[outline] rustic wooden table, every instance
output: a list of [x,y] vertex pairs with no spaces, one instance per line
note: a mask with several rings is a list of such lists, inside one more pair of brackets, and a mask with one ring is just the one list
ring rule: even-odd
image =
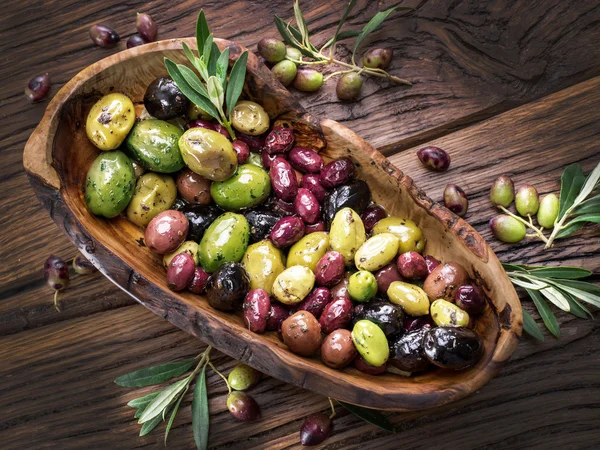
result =
[[[131,390],[118,387],[111,381],[127,371],[195,355],[205,346],[137,304],[100,275],[74,277],[71,287],[61,295],[62,313],[56,312],[42,276],[43,261],[52,253],[71,259],[76,252],[35,199],[21,163],[23,145],[41,117],[46,103],[30,105],[22,92],[30,77],[48,70],[53,80],[52,94],[84,67],[123,48],[125,39],[135,31],[135,12],[148,11],[158,22],[162,39],[192,35],[198,7],[204,7],[215,35],[237,41],[253,49],[259,38],[276,35],[272,14],[292,18],[292,1],[149,2],[135,1],[78,2],[67,0],[40,3],[6,0],[0,12],[0,149],[2,156],[0,212],[0,438],[1,448],[163,448],[161,427],[146,437],[138,437],[139,426],[126,402],[152,389]],[[488,240],[503,262],[578,265],[600,273],[600,240],[598,227],[592,227],[544,252],[539,243],[501,244],[492,237],[486,223],[493,213],[486,194],[497,174],[510,173],[518,184],[533,183],[541,193],[558,192],[561,169],[570,162],[580,162],[587,172],[600,160],[600,107],[600,7],[596,1],[404,1],[419,8],[411,18],[393,17],[366,44],[394,47],[393,73],[415,82],[411,90],[376,79],[366,80],[360,101],[344,105],[335,98],[333,82],[317,94],[297,96],[313,115],[338,120],[368,139],[438,201],[447,182],[460,183],[471,199],[467,220]],[[558,312],[562,335],[559,341],[548,334],[541,344],[525,336],[511,361],[492,382],[468,398],[435,410],[389,416],[401,431],[393,436],[340,411],[326,448],[590,448],[599,446],[600,362],[600,325]],[[299,425],[306,415],[329,408],[326,398],[268,377],[251,391],[262,407],[263,419],[250,425],[233,421],[225,407],[225,387],[215,375],[209,375],[212,448],[286,448],[299,446]],[[303,0],[302,5],[317,42],[326,40],[346,2],[337,0],[322,2]],[[452,170],[435,177],[418,164],[414,150],[430,142],[445,148],[452,155]],[[184,403],[169,437],[168,448],[193,448],[189,401]],[[87,36],[90,25],[101,22],[112,25],[124,39],[114,51],[94,47]],[[360,27],[378,10],[396,3],[360,1],[349,23]],[[215,361],[227,373],[236,363],[222,354]]]

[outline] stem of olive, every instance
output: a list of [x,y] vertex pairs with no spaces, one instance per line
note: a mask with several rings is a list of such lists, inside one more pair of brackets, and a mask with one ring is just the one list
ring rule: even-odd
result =
[[222,125],[228,132],[232,140],[236,140],[236,136],[231,124],[227,119],[223,119]]
[[[530,216],[528,214],[529,222],[520,217],[512,213],[507,209],[500,205],[496,206],[506,214],[514,218],[522,223],[527,227],[532,229],[537,237],[547,244],[548,240],[543,234],[542,231],[533,225],[532,221]],[[528,235],[530,238],[534,236]]]
[[557,234],[564,228],[564,224],[570,213],[573,208],[574,207],[570,207],[565,213],[558,222],[555,222],[553,230],[550,236],[546,242],[546,246],[543,248],[547,249],[551,247],[552,247],[553,243],[556,238]]
[[331,419],[333,419],[334,418],[336,414],[335,407],[333,403],[333,401],[329,396],[328,398],[332,412],[332,414],[328,417]]
[[229,394],[231,394],[232,390],[232,389],[226,377],[218,370],[216,368],[212,363],[212,362],[209,361],[208,363],[209,365],[215,373],[217,373],[225,382],[228,389]]
[[59,290],[56,290],[54,296],[53,302],[54,306],[57,311],[57,312],[61,312],[61,311],[58,305],[58,296]]
[[212,348],[213,347],[209,345],[204,352],[197,356],[196,359],[200,356],[200,360],[193,372],[189,375],[188,380],[188,382],[192,380],[199,371],[205,366],[207,361],[209,361],[210,351],[211,353]]
[[353,72],[353,70],[343,70],[345,71],[340,71],[334,72],[328,75],[328,76],[324,78],[323,82],[325,82],[327,81],[334,76],[335,76],[351,72]]

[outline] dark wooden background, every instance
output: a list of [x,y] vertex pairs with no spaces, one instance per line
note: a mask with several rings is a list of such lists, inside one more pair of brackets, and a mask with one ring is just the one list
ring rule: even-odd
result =
[[[52,308],[52,294],[44,285],[41,266],[51,252],[70,259],[76,252],[37,203],[21,163],[23,145],[41,117],[46,103],[30,105],[22,93],[27,81],[39,72],[50,72],[53,82],[52,94],[84,67],[125,47],[125,39],[135,31],[135,12],[148,12],[158,21],[161,39],[193,35],[196,12],[203,6],[215,36],[232,39],[253,49],[260,38],[275,35],[272,14],[292,18],[292,1],[94,1],[59,0],[44,2],[4,0],[0,13],[0,280],[0,448],[163,448],[162,427],[143,438],[127,401],[151,390],[122,389],[111,382],[126,371],[196,355],[205,346],[137,304],[100,275],[74,277],[70,289],[61,294],[61,314]],[[489,186],[500,172],[510,173],[518,184],[533,183],[541,193],[558,192],[561,169],[570,162],[580,162],[588,172],[600,159],[600,5],[595,0],[452,1],[402,2],[419,8],[410,18],[395,16],[365,43],[394,47],[393,73],[416,83],[412,89],[393,86],[380,79],[367,79],[359,102],[344,105],[335,98],[333,82],[316,94],[297,96],[313,115],[342,121],[383,151],[435,199],[439,200],[446,182],[460,183],[471,199],[467,220],[485,236],[503,262],[574,264],[600,273],[600,228],[592,227],[544,252],[538,241],[507,246],[493,239],[486,223],[494,213],[487,199]],[[326,442],[326,448],[597,448],[600,443],[600,328],[597,323],[558,312],[562,333],[560,341],[547,334],[542,344],[525,336],[511,361],[493,381],[467,399],[435,410],[389,416],[401,431],[392,436],[339,410],[334,433]],[[306,415],[329,408],[326,398],[267,377],[251,391],[262,407],[263,419],[251,425],[234,421],[225,408],[225,386],[213,373],[208,378],[212,427],[210,445],[216,448],[287,448],[299,446],[299,426]],[[303,0],[302,5],[316,43],[325,42],[347,2],[336,0],[321,2]],[[452,157],[451,171],[437,176],[420,167],[414,151],[429,140],[447,149]],[[189,401],[185,402],[171,432],[168,448],[193,448]],[[103,21],[119,31],[124,41],[113,51],[94,47],[88,37],[89,26]],[[396,3],[361,1],[348,22],[359,28],[376,12]],[[216,364],[227,373],[236,362],[220,355]]]

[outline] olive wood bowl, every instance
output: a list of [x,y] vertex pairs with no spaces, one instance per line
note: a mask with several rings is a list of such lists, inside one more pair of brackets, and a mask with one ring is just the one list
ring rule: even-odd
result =
[[[325,160],[348,155],[356,164],[358,177],[369,183],[375,201],[385,206],[389,213],[411,219],[421,227],[427,239],[426,252],[443,261],[458,261],[485,291],[491,302],[474,324],[484,342],[484,354],[477,364],[465,371],[431,370],[409,378],[388,373],[372,377],[349,367],[341,371],[328,368],[317,358],[304,358],[291,353],[274,332],[258,335],[247,330],[240,315],[214,310],[204,298],[187,292],[177,293],[168,290],[161,258],[139,243],[144,231],[122,217],[108,220],[92,215],[87,209],[82,192],[87,170],[99,151],[87,139],[84,127],[87,113],[98,97],[114,91],[122,92],[141,103],[147,85],[157,76],[167,76],[163,61],[164,56],[183,64],[187,62],[181,46],[182,38],[152,43],[120,52],[95,63],[78,74],[56,94],[24,148],[24,165],[36,194],[52,218],[78,248],[106,277],[154,313],[234,358],[250,365],[264,373],[342,401],[378,409],[404,411],[430,408],[459,399],[480,388],[495,375],[516,348],[522,329],[522,312],[518,296],[494,253],[479,234],[464,221],[426,196],[412,181],[375,149],[352,131],[332,120],[315,121],[254,55],[249,53],[244,96],[262,105],[276,123],[286,123],[294,128],[298,144],[320,150]],[[221,49],[230,46],[230,64],[246,49],[230,41],[216,40]],[[195,39],[184,39],[191,47],[195,46]]]

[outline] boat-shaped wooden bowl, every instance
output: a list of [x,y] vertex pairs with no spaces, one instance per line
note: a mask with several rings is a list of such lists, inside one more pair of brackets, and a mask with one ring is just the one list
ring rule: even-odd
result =
[[[262,104],[274,121],[287,123],[294,128],[298,144],[318,149],[326,159],[348,156],[357,164],[358,177],[369,183],[375,201],[385,206],[391,214],[409,218],[419,224],[427,239],[426,252],[444,261],[456,261],[462,264],[488,295],[490,302],[483,315],[477,318],[476,331],[484,338],[485,353],[476,365],[463,371],[431,370],[411,378],[390,374],[370,376],[351,368],[340,371],[328,368],[317,358],[304,358],[291,353],[275,333],[255,334],[247,330],[240,315],[218,311],[209,306],[204,298],[187,292],[177,293],[168,290],[160,257],[137,243],[143,235],[143,231],[122,217],[110,220],[100,218],[88,213],[82,191],[87,170],[99,151],[87,139],[84,127],[87,113],[94,102],[102,95],[118,90],[140,103],[147,86],[155,77],[167,75],[162,58],[167,57],[178,62],[187,63],[179,40],[167,40],[119,52],[85,69],[64,86],[50,103],[42,120],[27,142],[24,153],[24,165],[36,194],[55,222],[104,275],[146,307],[175,325],[238,360],[242,361],[271,376],[346,402],[384,410],[422,410],[457,400],[478,389],[492,378],[513,353],[522,329],[521,305],[515,291],[495,255],[481,236],[464,221],[427,197],[411,180],[366,142],[346,127],[327,119],[317,123],[274,78],[269,70],[250,52],[244,96]],[[219,47],[230,46],[232,62],[246,49],[229,41],[217,40]],[[196,40],[186,39],[191,47]]]

